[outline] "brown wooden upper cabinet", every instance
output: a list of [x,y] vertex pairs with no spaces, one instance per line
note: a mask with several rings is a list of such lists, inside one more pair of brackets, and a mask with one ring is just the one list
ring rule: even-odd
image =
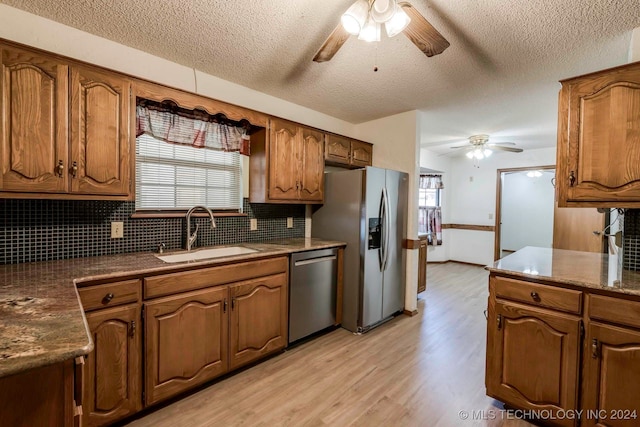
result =
[[74,64],[44,53],[0,44],[2,56],[2,99],[0,127],[1,151],[0,197],[32,197],[34,193],[40,193],[40,197],[66,198],[102,196],[124,199],[130,194],[130,81],[121,75]]
[[354,168],[368,166],[372,166],[372,157],[373,145],[368,143],[333,134],[327,134],[325,144],[325,162],[330,165],[343,166]]
[[562,87],[559,98],[559,109],[557,163],[558,206],[640,207],[640,121],[640,62],[562,81]]
[[260,203],[322,203],[324,195],[324,133],[292,122],[278,119],[271,119],[268,133],[264,130],[252,135],[250,166],[250,201]]

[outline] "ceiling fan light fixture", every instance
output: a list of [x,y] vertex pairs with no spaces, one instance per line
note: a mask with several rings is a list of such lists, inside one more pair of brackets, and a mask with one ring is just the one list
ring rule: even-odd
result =
[[381,26],[377,23],[370,17],[366,22],[364,26],[360,32],[358,39],[368,42],[380,41],[381,30]]
[[363,28],[367,19],[369,8],[367,0],[358,0],[352,4],[342,16],[341,21],[343,27],[349,34],[358,35]]
[[467,158],[472,159],[474,156],[474,152],[472,151],[468,151],[466,154],[466,156]]
[[370,15],[373,20],[378,23],[384,23],[390,20],[394,15],[396,11],[397,7],[395,0],[375,0],[370,10]]
[[401,33],[408,25],[411,21],[410,17],[404,11],[402,7],[398,6],[394,14],[389,21],[385,22],[385,28],[387,36],[391,38]]
[[486,147],[483,151],[484,157],[488,157],[492,154],[492,150],[491,150],[487,148]]

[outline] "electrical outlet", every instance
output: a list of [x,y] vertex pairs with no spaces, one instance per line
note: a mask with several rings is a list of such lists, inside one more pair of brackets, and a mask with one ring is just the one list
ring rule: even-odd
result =
[[111,222],[111,238],[123,238],[123,222]]
[[293,217],[287,217],[287,228],[293,228]]
[[488,219],[490,220],[494,219],[494,215],[491,213],[488,214]]
[[258,229],[258,225],[257,220],[256,218],[251,218],[250,221],[250,231],[255,231]]

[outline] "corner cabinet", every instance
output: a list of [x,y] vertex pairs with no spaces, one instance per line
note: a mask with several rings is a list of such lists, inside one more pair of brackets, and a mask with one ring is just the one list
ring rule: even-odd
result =
[[250,201],[256,203],[322,203],[324,199],[324,133],[295,123],[271,118],[268,131],[263,130],[252,135],[250,165]]
[[325,144],[325,162],[330,165],[354,168],[363,167],[372,165],[373,145],[368,143],[333,134],[327,134]]
[[36,51],[0,44],[2,62],[0,140],[1,144],[0,161],[2,168],[0,175],[0,197],[32,197],[61,198],[102,198],[127,199],[130,194],[130,179],[131,87],[129,79],[116,73],[98,70]]
[[557,165],[558,206],[603,207],[640,207],[640,111],[640,62],[562,81],[559,102]]

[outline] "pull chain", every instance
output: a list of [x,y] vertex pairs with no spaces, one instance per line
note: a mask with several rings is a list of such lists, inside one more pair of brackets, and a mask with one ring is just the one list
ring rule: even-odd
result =
[[378,71],[377,61],[378,57],[378,43],[380,42],[374,42],[376,43],[375,46],[374,64],[374,68],[373,71],[376,72]]

